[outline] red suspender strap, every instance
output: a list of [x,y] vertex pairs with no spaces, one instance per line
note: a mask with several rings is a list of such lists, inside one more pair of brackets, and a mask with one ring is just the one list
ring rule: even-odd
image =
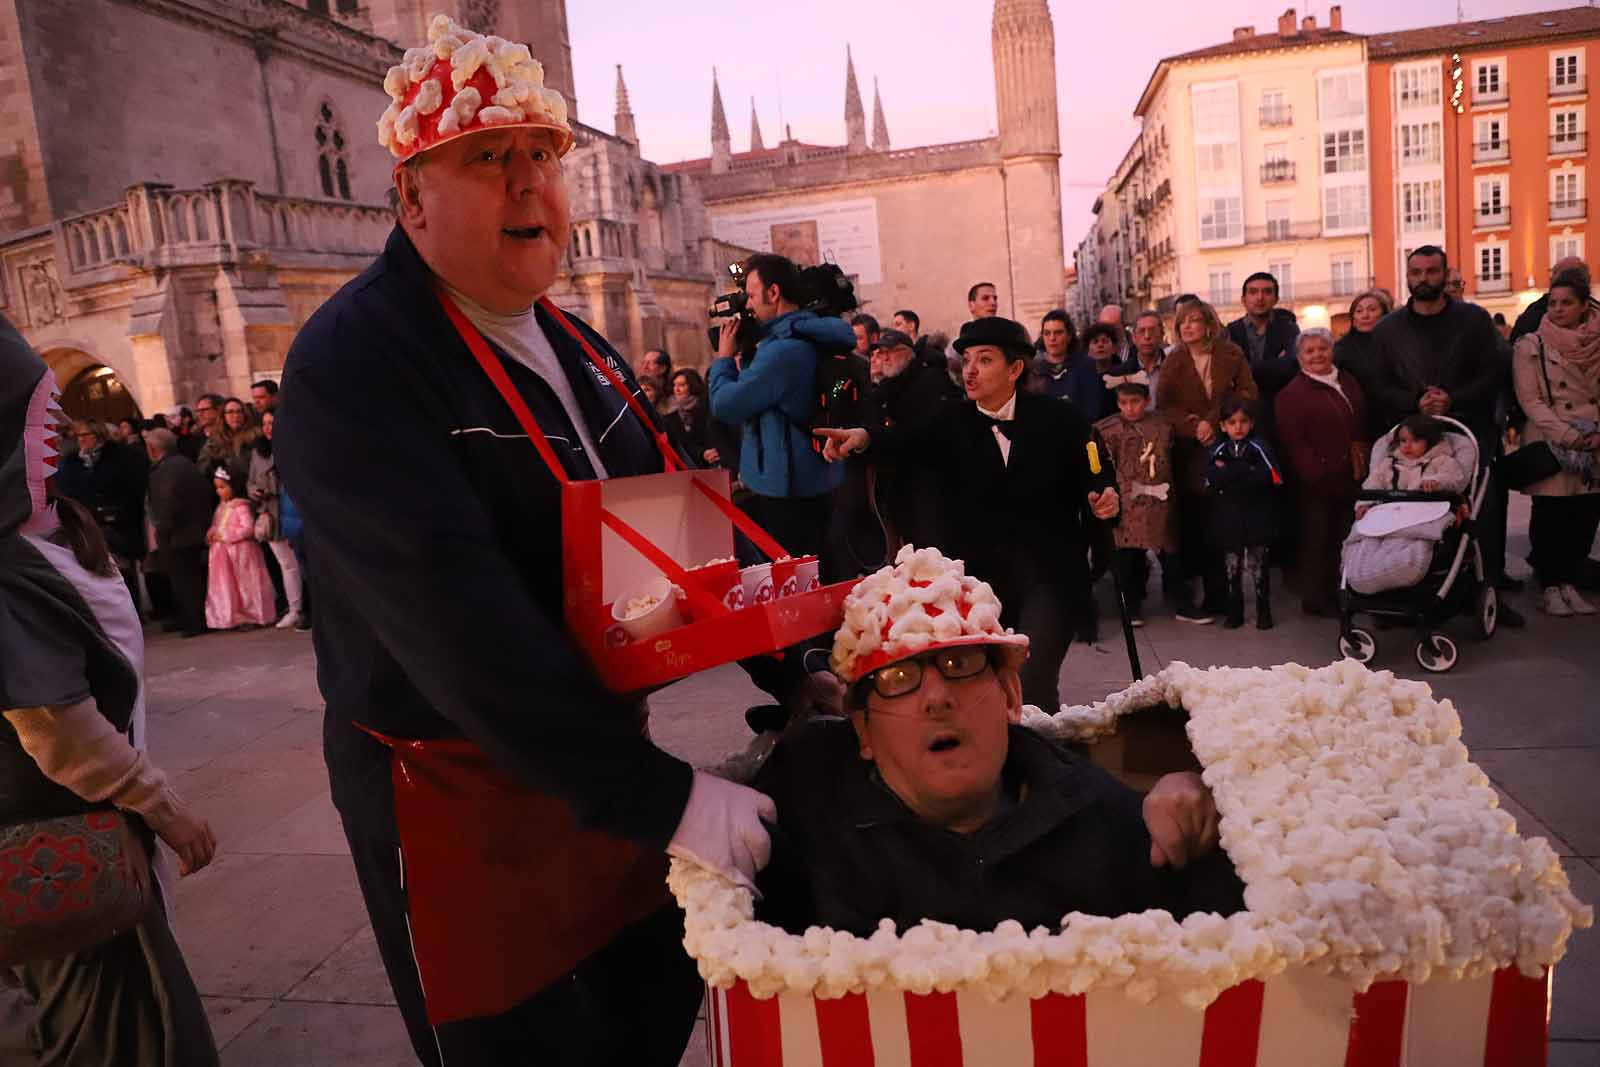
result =
[[765,554],[773,561],[789,556],[788,552],[770,535],[728,499],[696,477],[693,481],[694,486]]
[[729,609],[721,601],[705,592],[690,577],[685,569],[642,534],[610,511],[601,509],[600,521],[664,574],[672,583],[681,589],[696,608],[696,614],[704,618],[727,613]]
[[441,289],[437,294],[447,316],[481,367],[510,407],[519,423],[560,485],[564,487],[569,484],[569,479],[549,443],[520,394],[511,383],[503,365],[491,350],[479,331],[465,316],[449,295]]
[[540,302],[548,313],[581,347],[593,364],[606,375],[612,385],[640,420],[647,431],[653,436],[666,464],[665,470],[670,472],[683,469],[665,434],[655,430],[655,423],[635,396],[608,362],[597,353],[589,342],[569,319],[548,297],[543,297]]

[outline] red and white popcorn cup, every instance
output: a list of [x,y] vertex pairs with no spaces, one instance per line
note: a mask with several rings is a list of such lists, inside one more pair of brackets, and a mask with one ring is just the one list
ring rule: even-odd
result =
[[745,606],[750,607],[763,605],[771,602],[775,597],[773,582],[773,563],[763,563],[744,568],[741,572]]
[[730,611],[736,611],[745,607],[745,594],[739,566],[735,558],[710,561],[687,572],[690,579],[697,588],[705,592]]
[[796,571],[798,561],[790,557],[781,557],[772,563],[772,579],[775,599],[793,596],[800,592]]
[[795,572],[797,583],[797,592],[802,594],[813,591],[820,587],[820,576],[819,561],[816,556],[806,556],[800,558],[796,561]]

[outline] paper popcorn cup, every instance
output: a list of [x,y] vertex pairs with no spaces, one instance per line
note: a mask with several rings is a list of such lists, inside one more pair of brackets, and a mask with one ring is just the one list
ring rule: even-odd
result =
[[762,563],[741,570],[745,607],[762,605],[771,602],[775,596],[773,581],[773,563]]
[[805,593],[815,590],[820,587],[820,579],[819,562],[816,556],[800,557],[796,562],[795,572],[799,593]]
[[796,573],[798,561],[792,558],[781,558],[772,563],[772,581],[775,599],[796,595],[800,591]]
[[665,577],[655,579],[618,597],[611,607],[612,618],[633,641],[641,641],[682,626],[684,622],[675,587]]

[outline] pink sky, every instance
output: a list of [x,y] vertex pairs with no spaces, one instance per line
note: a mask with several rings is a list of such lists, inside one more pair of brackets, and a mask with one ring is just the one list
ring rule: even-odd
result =
[[[869,125],[874,77],[878,80],[893,147],[907,147],[989,136],[996,127],[988,0],[922,0],[916,3],[861,0],[817,0],[801,5],[610,3],[568,0],[580,119],[601,129],[613,128],[615,64],[622,63],[645,157],[662,163],[709,155],[711,66],[717,66],[735,152],[747,150],[752,95],[768,147],[781,138],[780,108],[795,137],[812,143],[844,144],[845,46],[851,46]],[[1215,0],[1206,4],[1165,0],[1143,6],[1054,0],[1067,259],[1092,221],[1091,204],[1138,131],[1131,110],[1159,58],[1228,40],[1234,27],[1253,23],[1258,32],[1272,32],[1286,1]],[[1347,0],[1343,7],[1346,30],[1371,33],[1455,21],[1455,0],[1415,0],[1403,5],[1377,0]],[[1560,7],[1544,0],[1463,0],[1468,20]],[[1297,9],[1326,25],[1327,2]]]

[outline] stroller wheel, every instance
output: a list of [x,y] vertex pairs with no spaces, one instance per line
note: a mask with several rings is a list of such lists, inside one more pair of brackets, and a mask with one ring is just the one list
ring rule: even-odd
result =
[[1486,580],[1478,590],[1474,599],[1474,620],[1478,635],[1485,640],[1491,637],[1495,631],[1499,616],[1498,594],[1494,585]]
[[1356,627],[1352,627],[1340,634],[1339,641],[1339,650],[1343,656],[1363,664],[1370,663],[1375,656],[1377,649],[1377,644],[1373,635],[1367,630]]
[[1437,673],[1448,671],[1455,665],[1458,657],[1458,650],[1453,640],[1441,633],[1433,633],[1418,642],[1415,651],[1415,657],[1419,665],[1426,671]]

